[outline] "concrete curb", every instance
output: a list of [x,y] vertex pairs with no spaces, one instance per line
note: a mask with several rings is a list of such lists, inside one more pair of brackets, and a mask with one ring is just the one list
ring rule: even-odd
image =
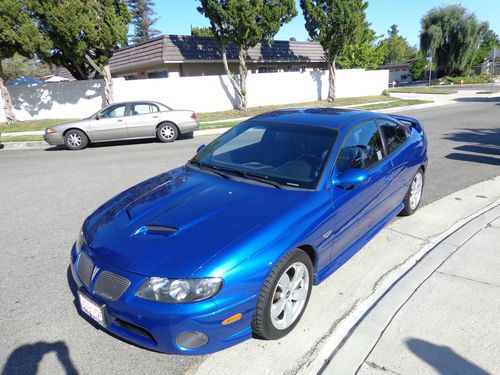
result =
[[376,345],[380,336],[400,309],[434,272],[439,267],[466,242],[491,222],[500,216],[500,200],[497,201],[474,214],[464,219],[451,228],[440,235],[437,243],[432,243],[407,261],[400,274],[397,278],[372,305],[368,307],[364,314],[353,325],[337,346],[333,350],[330,356],[324,359],[324,365],[317,373],[322,374],[353,374],[357,372],[367,357]]

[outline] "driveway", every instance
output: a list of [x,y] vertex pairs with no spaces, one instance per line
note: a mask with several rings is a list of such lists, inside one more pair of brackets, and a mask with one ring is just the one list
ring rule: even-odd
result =
[[[64,372],[88,374],[131,373],[166,374],[193,373],[207,357],[184,357],[159,354],[130,345],[94,328],[76,313],[67,275],[70,248],[85,217],[102,203],[124,189],[149,177],[185,163],[200,144],[209,142],[214,137],[207,136],[168,144],[144,142],[95,146],[79,152],[34,150],[18,151],[0,151],[0,206],[2,210],[0,244],[2,252],[2,265],[0,283],[0,362],[6,373],[34,373],[51,374]],[[500,102],[499,98],[488,101],[468,102],[416,111],[404,111],[403,114],[417,117],[425,123],[430,145],[429,155],[430,159],[423,205],[427,204],[463,188],[498,175],[500,135],[498,124],[498,113]],[[268,343],[253,339],[247,350],[260,350],[271,359],[274,352],[266,350]],[[344,272],[337,280],[342,291],[342,277],[349,278],[349,272]],[[315,299],[317,309],[321,310],[321,300]],[[220,372],[233,373],[232,368],[227,367]],[[284,371],[295,366],[291,362],[287,368],[279,367]],[[255,363],[246,366],[259,366]]]

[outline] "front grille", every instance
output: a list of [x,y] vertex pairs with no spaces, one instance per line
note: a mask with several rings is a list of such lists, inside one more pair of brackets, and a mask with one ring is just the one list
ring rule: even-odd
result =
[[111,301],[115,301],[120,298],[129,286],[131,282],[127,279],[123,277],[108,271],[102,271],[98,276],[94,288],[94,292],[98,295]]
[[83,283],[88,287],[89,287],[91,279],[94,266],[94,264],[90,258],[83,252],[79,256],[77,271]]

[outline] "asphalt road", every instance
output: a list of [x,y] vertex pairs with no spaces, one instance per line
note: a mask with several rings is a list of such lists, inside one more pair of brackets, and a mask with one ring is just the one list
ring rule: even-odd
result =
[[[176,374],[193,372],[204,357],[182,357],[156,353],[133,346],[96,329],[77,314],[67,276],[70,248],[83,221],[98,205],[124,189],[151,176],[180,165],[193,155],[199,144],[208,142],[214,137],[200,137],[171,144],[148,142],[123,143],[93,147],[79,152],[39,150],[13,151],[0,151],[0,208],[3,214],[0,220],[0,245],[2,261],[0,271],[0,364],[4,374],[63,373],[99,374],[120,373]],[[425,123],[430,146],[429,153],[430,161],[423,204],[427,204],[453,192],[500,174],[500,129],[498,119],[500,99],[466,99],[460,104],[414,111],[404,111],[405,115],[417,117]]]

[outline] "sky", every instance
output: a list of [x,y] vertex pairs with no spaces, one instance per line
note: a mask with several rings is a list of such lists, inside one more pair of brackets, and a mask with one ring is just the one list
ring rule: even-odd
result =
[[[457,0],[453,1],[425,0],[369,0],[369,5],[367,11],[367,18],[378,35],[386,34],[391,24],[397,24],[401,35],[406,38],[411,46],[419,44],[420,20],[429,9],[438,6],[443,6],[451,4],[460,4],[475,14],[480,21],[488,21],[492,30],[500,35],[500,0]],[[196,0],[156,0],[155,9],[159,18],[155,27],[160,30],[162,34],[169,34],[190,35],[191,26],[209,26],[208,20],[195,9],[200,3]],[[300,14],[289,23],[283,26],[275,37],[276,40],[287,40],[293,36],[298,40],[307,40],[308,34],[304,27],[304,20],[297,0],[297,9]]]

